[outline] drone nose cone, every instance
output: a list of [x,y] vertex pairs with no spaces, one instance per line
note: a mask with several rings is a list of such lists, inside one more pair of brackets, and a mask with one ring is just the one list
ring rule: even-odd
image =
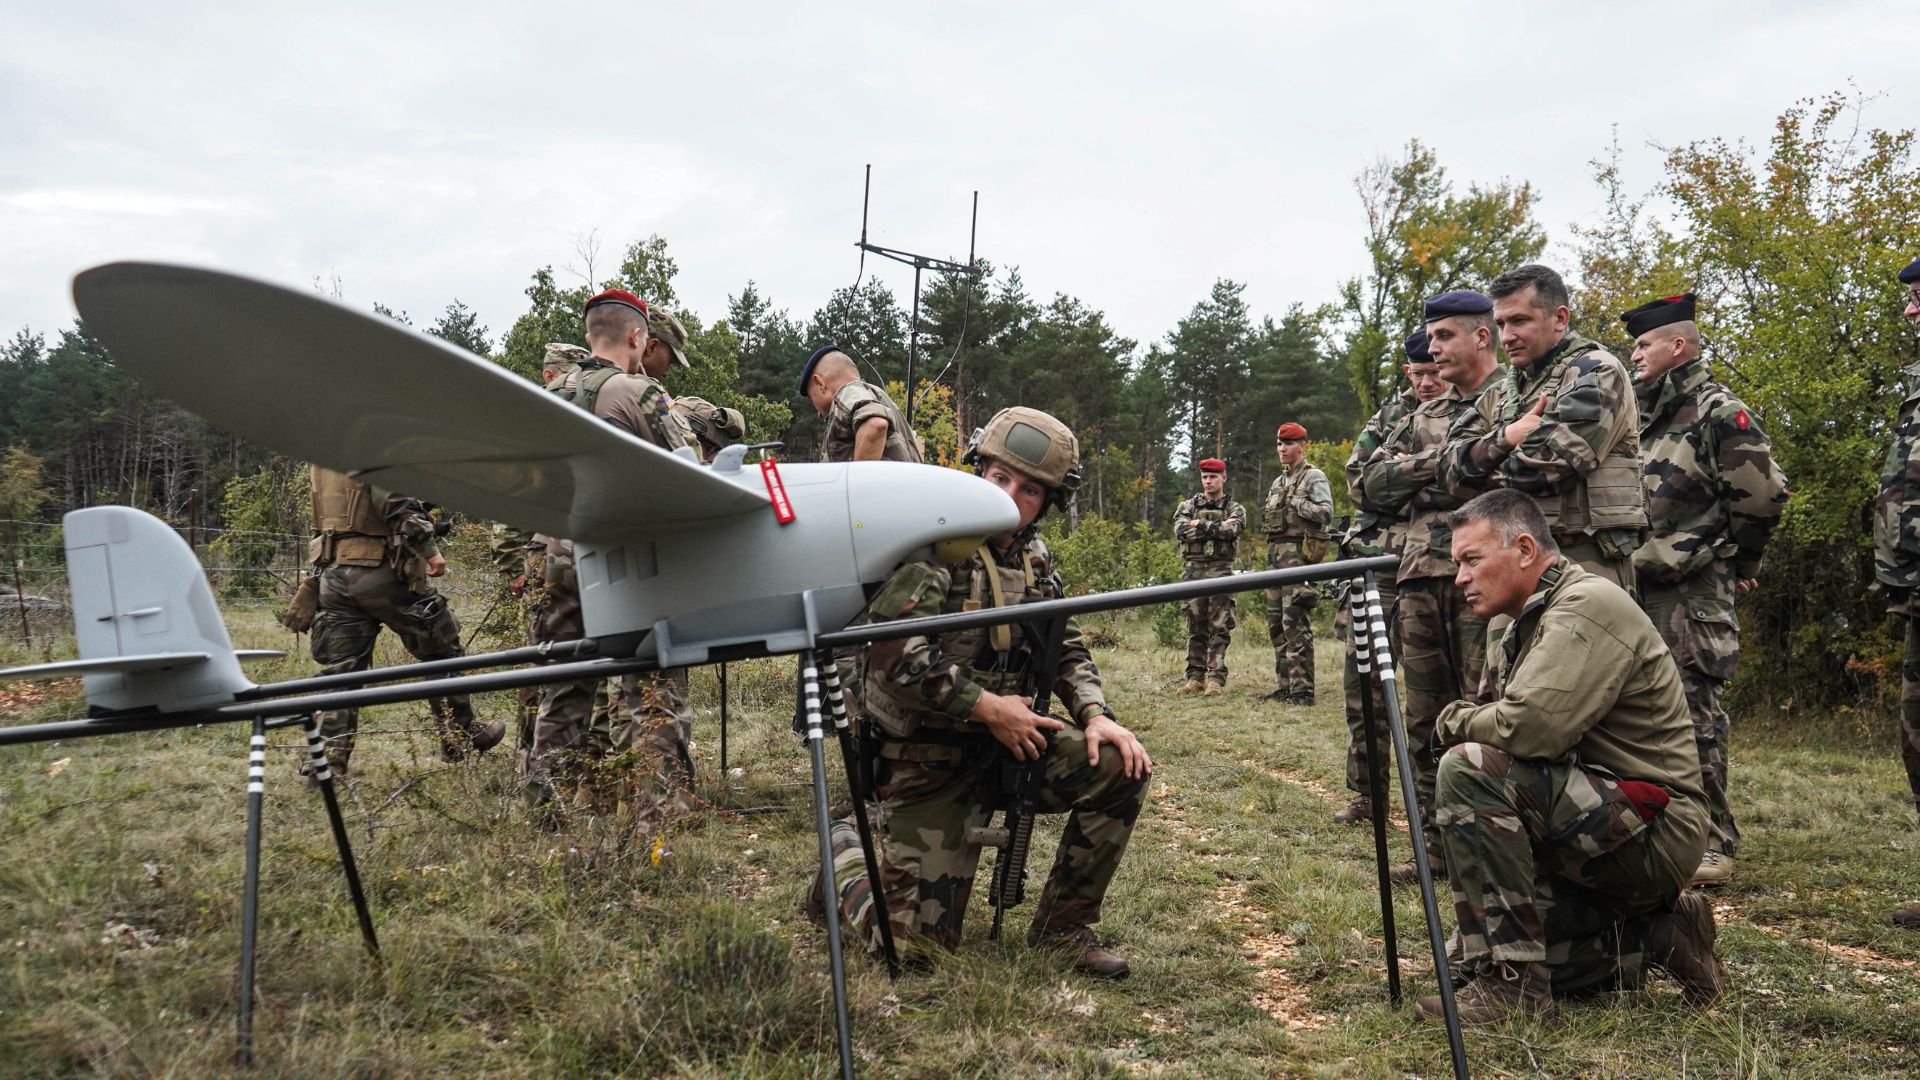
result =
[[856,463],[848,467],[848,496],[853,528],[854,551],[863,580],[877,580],[915,552],[942,541],[986,537],[1011,531],[1019,525],[1019,510],[1004,492],[974,475],[942,467],[889,462]]

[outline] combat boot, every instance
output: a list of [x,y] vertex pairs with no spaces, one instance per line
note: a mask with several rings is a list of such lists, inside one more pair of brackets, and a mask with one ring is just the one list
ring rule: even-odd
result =
[[1898,927],[1911,930],[1920,930],[1920,905],[1909,905],[1895,909],[1891,916],[1891,921]]
[[1068,930],[1050,929],[1042,933],[1037,927],[1029,936],[1029,946],[1053,948],[1067,953],[1072,957],[1074,970],[1091,977],[1112,980],[1126,979],[1130,973],[1130,965],[1127,960],[1101,942],[1090,927],[1081,927]]
[[1188,678],[1182,683],[1178,689],[1178,693],[1189,695],[1199,693],[1204,689],[1204,685],[1200,679]]
[[[1481,960],[1473,981],[1454,994],[1455,1006],[1461,1023],[1479,1025],[1503,1023],[1522,1015],[1543,1019],[1553,1016],[1556,1006],[1552,995],[1549,968],[1541,962],[1514,963],[1501,961]],[[1415,1014],[1426,1019],[1444,1019],[1440,996],[1422,997],[1416,1004]]]
[[1724,884],[1731,880],[1734,870],[1734,858],[1714,848],[1708,848],[1704,853],[1701,861],[1690,882],[1691,886],[1715,886]]
[[1203,687],[1202,694],[1205,696],[1218,696],[1224,692],[1224,685],[1210,682]]
[[1363,794],[1353,796],[1346,807],[1336,812],[1332,817],[1335,822],[1341,824],[1351,824],[1372,819],[1372,804],[1369,796]]
[[502,741],[505,730],[505,722],[500,720],[483,723],[475,718],[459,726],[448,725],[444,727],[440,736],[441,755],[444,762],[457,762],[465,760],[471,753],[484,752]]
[[1646,937],[1647,960],[1650,964],[1670,975],[1681,984],[1686,1000],[1695,1007],[1706,1007],[1717,1001],[1724,991],[1724,967],[1713,951],[1717,933],[1711,904],[1702,893],[1685,891],[1679,897],[1672,910],[1653,924]]

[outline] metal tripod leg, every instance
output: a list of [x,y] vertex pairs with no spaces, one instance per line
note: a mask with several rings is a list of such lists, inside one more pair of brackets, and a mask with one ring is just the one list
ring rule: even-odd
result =
[[[891,924],[891,913],[883,887],[876,848],[867,809],[868,793],[865,789],[837,668],[830,653],[823,652],[815,658],[824,675],[825,696],[829,704],[840,746],[871,895],[890,979],[897,979],[901,971]],[[837,894],[829,893],[826,900],[837,907]]]
[[1414,864],[1418,878],[1456,1080],[1468,1080],[1468,1067],[1431,871],[1428,861],[1414,773],[1404,723],[1399,708],[1396,678],[1381,599],[1371,570],[1364,577],[1373,644],[1382,696],[1401,782],[1403,800],[1408,812]]
[[310,715],[302,718],[309,752],[308,773],[320,790],[365,945],[376,964],[380,959],[379,945],[339,804],[336,787],[325,752],[325,743],[315,719]]
[[1357,578],[1348,583],[1349,632],[1353,644],[1361,697],[1362,728],[1369,776],[1368,796],[1374,809],[1371,815],[1376,859],[1377,878],[1385,947],[1388,988],[1391,1005],[1398,1007],[1403,1002],[1397,950],[1397,935],[1387,839],[1387,802],[1386,779],[1389,763],[1379,759],[1380,731],[1374,708],[1374,687],[1369,685],[1373,664],[1372,635],[1363,579]]
[[727,785],[728,769],[729,686],[728,681],[728,665],[722,662],[719,666],[720,726],[719,766],[721,777],[721,784],[723,791]]
[[254,717],[250,741],[246,805],[247,814],[241,922],[241,946],[238,977],[239,985],[236,1024],[236,1062],[242,1066],[250,1066],[252,1062],[252,1016],[254,1000],[261,824],[265,763],[266,730],[264,717]]
[[829,802],[823,746],[824,737],[819,675],[812,653],[800,653],[800,687],[805,736],[811,757],[816,826],[818,836],[822,885],[828,902],[824,904],[832,986],[835,1003],[837,1044],[843,1080],[851,1080],[854,1075],[843,949],[830,838]]

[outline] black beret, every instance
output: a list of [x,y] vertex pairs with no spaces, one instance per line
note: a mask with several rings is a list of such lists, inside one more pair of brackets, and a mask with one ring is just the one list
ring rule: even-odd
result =
[[1434,359],[1429,350],[1429,335],[1424,327],[1415,330],[1403,343],[1408,364],[1423,363],[1433,363]]
[[1911,285],[1920,282],[1920,258],[1916,258],[1898,273],[1898,279],[1901,283]]
[[1619,318],[1625,323],[1629,336],[1636,338],[1654,328],[1684,321],[1690,321],[1695,318],[1696,304],[1695,294],[1689,293],[1653,300],[1620,314]]
[[1429,322],[1446,317],[1487,313],[1493,310],[1492,300],[1484,294],[1473,290],[1452,290],[1427,299],[1424,305],[1424,319]]
[[798,383],[800,396],[807,397],[807,384],[818,362],[827,355],[834,352],[845,352],[837,344],[829,342],[815,348],[808,357],[800,374]]

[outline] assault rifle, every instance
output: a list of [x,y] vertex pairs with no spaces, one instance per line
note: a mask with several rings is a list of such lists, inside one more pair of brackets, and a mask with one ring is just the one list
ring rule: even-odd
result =
[[[1044,787],[1046,767],[1054,744],[1052,731],[1043,731],[1045,746],[1034,761],[1018,761],[1002,747],[1003,760],[999,764],[999,787],[1004,815],[1000,827],[979,827],[972,838],[977,842],[999,849],[989,886],[988,899],[995,913],[988,938],[997,941],[1006,910],[1024,902],[1026,869],[1037,812]],[[1058,615],[1020,624],[1032,653],[1032,668],[1036,681],[1032,711],[1043,716],[1049,715],[1053,687],[1058,675],[1067,622],[1066,616]]]

